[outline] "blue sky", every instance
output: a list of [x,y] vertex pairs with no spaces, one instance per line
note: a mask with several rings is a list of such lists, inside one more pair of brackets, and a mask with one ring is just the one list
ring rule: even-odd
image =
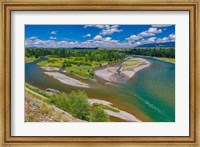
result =
[[139,45],[147,44],[152,43],[175,42],[175,25],[109,25],[104,25],[25,25],[25,47],[33,47],[56,48],[61,48],[84,47],[117,48],[126,48],[135,47]]

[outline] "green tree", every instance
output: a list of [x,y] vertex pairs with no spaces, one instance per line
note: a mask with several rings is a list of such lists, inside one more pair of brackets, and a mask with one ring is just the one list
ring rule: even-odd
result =
[[80,119],[84,120],[89,121],[90,113],[90,106],[87,99],[88,99],[86,94],[82,91],[80,91],[74,92],[74,91],[68,96],[70,103],[70,110],[74,116]]
[[95,122],[106,122],[110,121],[109,117],[104,111],[102,108],[103,107],[98,106],[96,107],[95,107],[91,113],[90,121]]

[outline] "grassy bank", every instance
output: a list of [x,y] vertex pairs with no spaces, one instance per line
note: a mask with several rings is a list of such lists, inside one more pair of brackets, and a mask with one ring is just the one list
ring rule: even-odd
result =
[[168,62],[173,63],[175,63],[175,58],[169,58],[159,57],[155,57],[156,59]]
[[53,67],[63,68],[61,69],[67,72],[65,73],[73,74],[80,77],[89,78],[93,78],[94,74],[92,73],[92,69],[96,68],[97,67],[101,67],[101,66],[106,64],[109,62],[103,61],[98,62],[94,61],[86,61],[88,60],[84,57],[77,57],[59,58],[51,56],[49,56],[47,60],[36,63],[40,66],[44,66]]
[[26,57],[25,58],[25,62],[27,63],[35,61],[37,59],[34,57],[28,57],[30,58]]
[[[108,115],[103,111],[103,109],[107,109],[112,111],[114,112],[118,111],[113,108],[100,104],[98,105],[90,106],[88,101],[88,97],[85,92],[81,91],[73,91],[69,94],[68,95],[63,93],[50,95],[43,91],[31,85],[26,83],[25,87],[31,91],[26,92],[26,97],[29,96],[30,92],[33,91],[32,93],[32,97],[33,96],[44,103],[51,105],[53,105],[58,108],[64,111],[69,113],[75,118],[77,118],[81,120],[87,121],[102,122],[106,122],[110,121],[110,119]],[[45,115],[52,115],[51,110],[47,109],[49,110],[50,113],[48,113],[48,111],[45,111]],[[30,117],[34,118],[34,114],[30,114],[30,116]],[[44,95],[45,99],[41,97],[43,97]],[[45,110],[43,109],[41,108],[41,110]],[[39,112],[38,113],[41,111],[39,110],[38,109]],[[27,113],[28,117],[29,117],[29,116]]]
[[136,58],[130,57],[128,57],[127,60],[122,63],[123,68],[124,70],[129,69],[133,69],[139,66],[144,64],[144,62]]

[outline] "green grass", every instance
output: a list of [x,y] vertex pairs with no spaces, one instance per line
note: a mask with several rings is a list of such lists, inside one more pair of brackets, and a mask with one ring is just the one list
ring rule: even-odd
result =
[[124,69],[135,68],[145,63],[143,63],[143,62],[138,59],[132,57],[131,59],[129,56],[129,59],[123,62],[122,65]]
[[35,61],[37,59],[34,57],[28,57],[30,58],[26,57],[25,56],[25,61],[26,63]]
[[57,67],[61,67],[63,62],[64,62],[64,58],[58,58],[52,57],[48,57],[48,59],[44,61],[43,61],[36,63],[40,66],[44,66]]
[[175,63],[175,58],[168,58],[160,57],[156,57],[156,59],[157,59],[168,62],[173,63]]
[[[43,96],[47,97],[47,99],[43,99],[39,97],[39,99],[43,101],[43,102],[47,102],[48,104],[52,104],[58,108],[70,113],[73,117],[78,118],[82,120],[91,121],[110,121],[109,116],[102,110],[105,109],[110,110],[114,112],[119,112],[118,110],[108,106],[101,104],[95,104],[92,106],[90,106],[88,102],[88,98],[84,91],[75,91],[77,92],[72,91],[69,95],[64,94],[64,93],[53,95],[49,95],[43,91],[26,83],[26,87],[34,92]],[[47,114],[45,115],[51,116],[53,115],[53,111],[52,108],[47,107],[47,104],[43,104],[39,110],[38,108],[38,112],[42,114]],[[55,120],[60,120],[62,116],[62,114],[61,113],[54,115]],[[30,113],[30,114],[27,115],[29,121],[34,120],[34,115]],[[29,91],[26,91],[26,95],[29,94]],[[36,95],[33,93],[31,93],[31,95]],[[70,121],[68,120],[62,120],[65,121]],[[37,97],[35,98],[38,98],[38,94]]]
[[80,77],[87,78],[93,78],[93,73],[91,73],[91,70],[98,67],[108,64],[108,62],[106,61],[97,62],[93,61],[86,61],[84,57],[77,57],[59,58],[51,56],[49,56],[47,60],[36,63],[40,66],[58,67],[60,68],[61,66],[64,71],[65,69],[67,73],[73,74]]
[[30,85],[30,84],[25,83],[25,86],[29,89],[45,97],[49,98],[50,96],[50,95],[39,89],[35,87]]
[[93,106],[96,107],[101,107],[102,109],[106,109],[114,112],[118,112],[120,111],[116,109],[109,106],[97,103],[94,103]]

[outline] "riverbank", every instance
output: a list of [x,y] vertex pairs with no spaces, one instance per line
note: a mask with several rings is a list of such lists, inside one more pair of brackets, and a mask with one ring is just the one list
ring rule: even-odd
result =
[[25,58],[25,63],[34,62],[32,61],[38,60],[34,57],[28,57],[30,58],[26,57]]
[[85,83],[84,83],[72,78],[58,72],[43,72],[46,74],[53,77],[54,78],[63,83],[69,85],[79,87],[85,88],[89,88],[89,85]]
[[170,58],[156,57],[152,57],[154,58],[161,61],[165,61],[166,62],[175,64],[175,58]]
[[134,76],[137,71],[142,70],[142,69],[147,67],[150,66],[150,62],[144,59],[140,58],[132,58],[123,62],[119,67],[115,66],[107,67],[100,69],[98,69],[94,71],[95,75],[96,75],[101,78],[108,82],[115,83],[119,83],[124,80],[128,80]]
[[47,98],[27,88],[25,90],[25,122],[83,122],[82,120],[75,118],[70,114],[69,113],[58,108],[45,102],[45,101]]
[[[141,122],[141,121],[131,114],[125,111],[119,109],[115,107],[111,106],[113,104],[109,102],[108,101],[95,99],[90,98],[89,100],[88,98],[88,102],[89,102],[91,106],[95,104],[100,104],[110,107],[110,111],[109,109],[104,109],[104,110],[109,116],[113,116],[121,119],[126,121],[133,122]],[[116,111],[113,111],[114,110]]]
[[[39,89],[37,91],[36,89],[38,88],[34,88],[30,85],[26,84],[25,90],[26,114],[26,120],[27,122],[32,121],[43,121],[47,122],[58,121],[83,121],[73,117],[69,112],[64,111],[59,108],[56,107],[56,105],[52,105],[48,103],[47,102],[50,97],[47,97],[38,93]],[[140,120],[133,115],[127,112],[114,107],[112,103],[108,101],[91,98],[87,98],[87,100],[90,106],[94,108],[95,107],[101,107],[106,114],[112,117],[118,118],[124,121],[133,122],[141,122]],[[47,93],[44,91],[40,93]],[[32,87],[31,89],[28,88]],[[35,115],[33,113],[34,111]]]

